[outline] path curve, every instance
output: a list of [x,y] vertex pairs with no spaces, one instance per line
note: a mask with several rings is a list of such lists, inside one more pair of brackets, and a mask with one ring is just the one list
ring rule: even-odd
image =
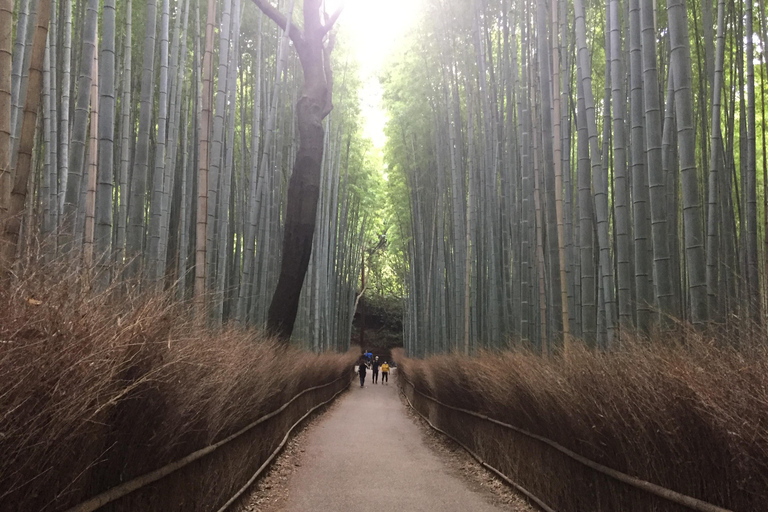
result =
[[487,502],[482,495],[470,489],[467,483],[454,474],[424,442],[423,433],[407,414],[399,398],[396,383],[372,385],[369,371],[365,387],[361,389],[358,381],[312,429],[307,438],[301,466],[291,477],[286,510],[292,512],[319,510],[342,512],[361,512],[389,510],[400,510],[412,512],[461,511],[489,512],[503,510]]

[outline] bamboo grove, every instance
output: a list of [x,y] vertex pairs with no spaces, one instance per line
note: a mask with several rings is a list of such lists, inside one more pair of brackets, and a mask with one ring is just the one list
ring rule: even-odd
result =
[[[164,289],[196,304],[214,326],[230,322],[263,326],[279,272],[287,185],[297,146],[296,105],[302,79],[301,67],[288,37],[248,1],[236,0],[102,0],[2,0],[0,8],[0,212],[3,218],[2,265],[11,274],[21,272],[34,257],[75,257],[85,269],[94,269],[97,287],[125,278],[149,291]],[[368,154],[370,143],[361,138],[356,67],[348,61],[342,40],[333,56],[335,109],[326,120],[320,197],[310,265],[303,289],[295,337],[313,349],[347,348],[368,204],[363,192],[375,175]],[[295,1],[287,0],[276,6],[292,20]]]
[[576,337],[597,348],[618,346],[624,333],[653,334],[680,320],[699,326],[742,329],[762,323],[766,305],[766,148],[765,115],[767,26],[764,0],[425,0],[423,16],[412,38],[384,76],[385,100],[391,119],[387,129],[390,191],[404,241],[406,300],[405,345],[413,355],[503,346],[515,339],[546,353]]

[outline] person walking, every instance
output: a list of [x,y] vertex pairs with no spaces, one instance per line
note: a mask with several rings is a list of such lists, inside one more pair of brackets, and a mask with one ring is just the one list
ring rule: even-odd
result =
[[387,384],[388,386],[388,377],[390,368],[388,362],[385,361],[381,366],[381,380],[382,384]]
[[359,362],[358,371],[359,376],[360,380],[360,388],[364,387],[364,384],[366,375],[366,371],[367,367],[364,360],[361,359]]
[[380,357],[376,356],[372,363],[372,381],[373,385],[378,383],[379,366],[379,358]]

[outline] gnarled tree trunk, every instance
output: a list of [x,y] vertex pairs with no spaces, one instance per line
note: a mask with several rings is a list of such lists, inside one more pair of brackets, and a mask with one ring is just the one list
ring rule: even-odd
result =
[[288,25],[286,18],[266,0],[254,0],[257,6],[283,29],[287,30],[296,48],[302,65],[304,80],[301,97],[296,104],[300,141],[288,188],[281,268],[276,290],[269,309],[267,327],[269,332],[286,341],[290,339],[297,313],[302,286],[309,263],[315,226],[324,144],[324,129],[321,122],[332,110],[332,79],[330,59],[333,43],[332,35],[325,43],[326,36],[338,17],[339,11],[323,22],[320,16],[321,0],[304,0],[304,31]]

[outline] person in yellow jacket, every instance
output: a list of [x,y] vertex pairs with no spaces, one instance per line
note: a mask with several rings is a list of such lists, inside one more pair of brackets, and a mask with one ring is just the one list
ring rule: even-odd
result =
[[388,385],[388,376],[390,369],[388,362],[385,361],[381,366],[380,371],[381,369],[381,380],[382,384],[387,383]]

